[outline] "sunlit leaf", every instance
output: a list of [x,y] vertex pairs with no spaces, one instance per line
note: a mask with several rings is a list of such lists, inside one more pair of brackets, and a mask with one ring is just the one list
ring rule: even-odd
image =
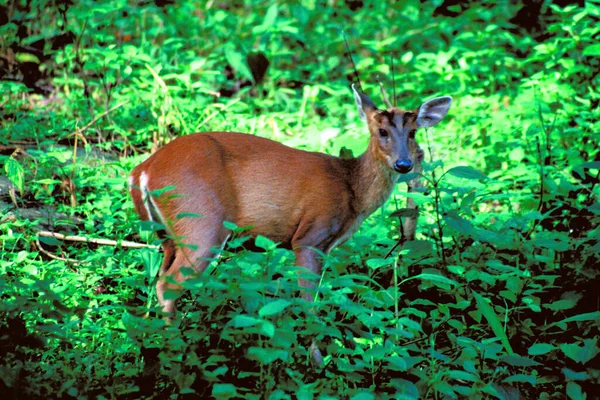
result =
[[419,174],[417,173],[411,172],[413,173],[400,174],[398,175],[397,180],[398,183],[407,182],[409,182],[419,177]]
[[246,62],[246,56],[236,49],[235,45],[231,44],[225,45],[225,54],[227,61],[233,68],[235,70],[243,76],[253,82],[253,77],[251,72]]
[[262,324],[263,321],[259,319],[246,315],[240,314],[241,315],[237,315],[231,320],[232,325],[236,328],[243,328],[253,326],[260,324]]
[[447,173],[461,178],[479,180],[489,178],[485,174],[471,167],[467,166],[458,166],[448,170]]
[[277,314],[281,312],[292,303],[288,300],[283,299],[279,299],[268,303],[261,308],[258,313],[260,317],[265,317]]
[[258,235],[255,239],[255,245],[258,247],[268,251],[276,248],[276,243],[269,239],[261,235]]
[[600,44],[596,43],[597,44],[592,44],[584,48],[583,52],[581,53],[585,56],[591,56],[600,57]]
[[25,182],[24,174],[24,170],[22,166],[15,158],[9,157],[5,162],[4,169],[6,174],[8,178],[17,188],[22,196],[24,189],[24,180]]

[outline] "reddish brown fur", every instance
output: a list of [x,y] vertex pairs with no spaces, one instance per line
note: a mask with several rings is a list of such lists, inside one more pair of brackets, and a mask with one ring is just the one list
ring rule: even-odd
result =
[[[364,156],[356,159],[341,159],[327,155],[294,149],[273,141],[240,133],[221,132],[188,135],[174,140],[132,171],[132,196],[136,209],[143,220],[149,219],[140,189],[140,175],[143,170],[148,177],[148,190],[152,191],[168,186],[175,186],[176,190],[165,193],[156,203],[165,205],[161,211],[166,220],[173,222],[173,235],[199,247],[196,252],[186,248],[174,248],[171,240],[163,246],[177,255],[172,265],[163,265],[162,271],[180,281],[179,268],[198,258],[211,257],[210,248],[221,244],[230,233],[222,226],[222,221],[230,221],[239,226],[252,226],[248,234],[265,236],[288,245],[295,250],[299,264],[307,267],[315,273],[319,272],[316,255],[309,247],[325,252],[352,227],[359,216],[370,213],[385,201],[393,187],[392,172],[374,163],[373,157]],[[204,218],[189,217],[177,219],[179,213],[198,213]],[[203,271],[207,263],[202,261],[195,266]],[[380,150],[370,146],[368,155]],[[164,310],[173,312],[172,304],[169,303]]]

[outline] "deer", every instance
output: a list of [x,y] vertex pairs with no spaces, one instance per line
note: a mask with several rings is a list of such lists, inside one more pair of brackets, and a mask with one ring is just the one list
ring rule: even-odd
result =
[[[361,120],[367,124],[370,136],[367,150],[357,158],[339,158],[331,155],[292,148],[272,140],[248,134],[231,132],[207,132],[180,136],[161,148],[132,171],[128,183],[135,209],[141,220],[159,222],[164,256],[156,286],[157,299],[165,315],[175,315],[175,300],[165,298],[165,290],[182,291],[180,284],[187,278],[180,269],[190,266],[201,275],[215,256],[211,249],[222,248],[232,233],[223,223],[229,221],[241,227],[249,227],[249,236],[261,235],[294,252],[297,265],[305,268],[315,276],[321,275],[322,262],[320,254],[326,254],[353,234],[367,217],[384,204],[391,194],[400,176],[412,172],[421,173],[424,153],[416,142],[416,130],[431,127],[439,123],[449,110],[453,99],[448,95],[425,101],[414,111],[404,111],[392,106],[384,94],[387,109],[379,109],[369,97],[352,84],[352,90]],[[305,274],[299,274],[298,282],[305,298],[311,301],[315,283]],[[406,240],[414,240],[417,217],[408,217],[402,229]],[[319,363],[320,352],[313,342],[311,353]],[[409,182],[409,192],[420,185],[418,177]],[[416,208],[415,200],[408,198],[408,207]],[[181,238],[190,245],[181,246],[176,239]],[[183,213],[198,216],[178,218]],[[175,188],[155,194],[164,188]]]

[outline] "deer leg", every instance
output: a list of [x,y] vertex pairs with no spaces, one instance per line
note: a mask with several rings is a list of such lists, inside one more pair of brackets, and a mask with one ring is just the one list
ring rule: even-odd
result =
[[[418,215],[412,217],[407,217],[404,222],[403,229],[403,235],[405,240],[408,241],[414,240],[415,234],[416,232]],[[413,172],[420,174],[422,174],[422,163],[424,156],[423,150],[419,148],[417,151]],[[408,183],[408,191],[411,192],[418,188],[423,187],[423,182],[420,175],[414,179]],[[418,207],[413,199],[409,197],[407,201],[407,208],[414,209],[418,211]]]
[[[294,252],[296,256],[296,261],[298,265],[306,268],[311,272],[319,276],[322,268],[321,262],[318,258],[317,252],[308,247],[299,247],[294,249]],[[309,349],[309,353],[313,361],[318,365],[323,365],[323,358],[321,353],[315,340],[313,340]],[[301,288],[306,289],[312,289],[316,286],[313,281],[304,277],[300,276],[298,281]],[[309,301],[313,301],[315,299],[309,291],[303,290],[303,297]],[[315,312],[312,308],[310,312]]]
[[[175,314],[175,299],[171,298],[165,298],[165,291],[170,291],[181,292],[182,290],[180,283],[184,282],[188,276],[182,273],[181,269],[187,267],[191,267],[199,274],[203,273],[206,268],[215,256],[212,248],[221,246],[228,236],[228,232],[224,229],[210,229],[214,227],[222,226],[222,221],[211,220],[204,218],[195,226],[195,230],[184,237],[183,241],[184,245],[178,244],[170,239],[172,248],[174,249],[174,257],[169,265],[164,262],[161,268],[159,279],[156,285],[157,297],[164,313],[170,318]],[[167,249],[165,246],[165,257],[167,254]],[[200,226],[206,224],[205,227]]]

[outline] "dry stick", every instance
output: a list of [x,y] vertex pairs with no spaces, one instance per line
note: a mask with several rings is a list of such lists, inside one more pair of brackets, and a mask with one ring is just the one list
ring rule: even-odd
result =
[[129,248],[145,248],[158,249],[159,246],[145,244],[128,241],[118,241],[106,239],[89,238],[81,236],[69,236],[54,232],[46,231],[38,231],[38,235],[44,237],[52,237],[60,240],[91,243],[100,245],[119,246]]
[[90,262],[88,261],[81,261],[73,259],[58,256],[51,253],[43,248],[38,238],[36,241],[37,247],[40,252],[51,258],[73,264],[74,265],[88,264]]

